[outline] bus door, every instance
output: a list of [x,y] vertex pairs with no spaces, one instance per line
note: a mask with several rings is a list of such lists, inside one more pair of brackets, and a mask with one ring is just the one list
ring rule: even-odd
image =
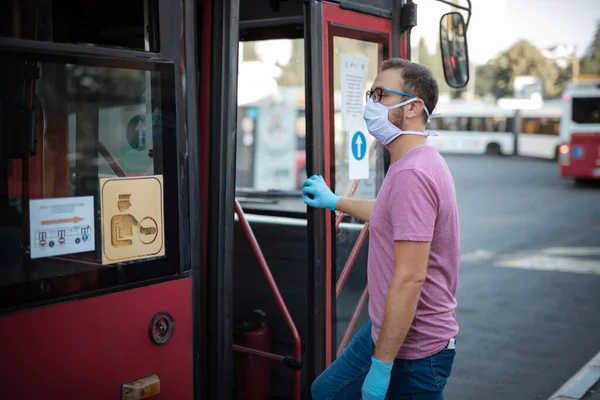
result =
[[[411,1],[324,1],[310,3],[311,57],[311,75],[312,102],[308,116],[312,124],[308,169],[308,175],[321,174],[338,195],[375,199],[389,165],[389,154],[368,133],[363,118],[366,91],[371,88],[384,60],[393,57],[410,58],[410,31],[416,24],[416,5]],[[317,350],[311,362],[317,374],[338,356],[352,337],[368,321],[367,260],[368,236],[369,224],[344,215],[309,209],[308,217],[315,270],[312,279],[326,293],[316,292],[313,301],[319,313],[312,332]],[[466,46],[466,29],[461,14],[448,12],[441,19],[442,55],[448,58],[458,56],[457,61],[444,71],[448,84],[454,87],[462,87],[468,82],[468,60]],[[471,8],[459,7],[470,12]],[[319,58],[318,54],[322,54],[322,64]],[[315,149],[324,149],[320,154]]]

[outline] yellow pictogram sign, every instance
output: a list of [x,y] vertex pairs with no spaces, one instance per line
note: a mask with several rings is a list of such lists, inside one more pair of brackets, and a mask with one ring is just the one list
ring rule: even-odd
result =
[[163,179],[162,175],[143,177],[107,178],[100,179],[102,234],[102,264],[109,264],[139,259],[161,256],[165,255],[164,238]]

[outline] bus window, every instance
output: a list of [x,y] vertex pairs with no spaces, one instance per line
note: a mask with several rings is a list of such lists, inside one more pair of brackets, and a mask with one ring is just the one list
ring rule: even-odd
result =
[[306,207],[302,201],[299,192],[302,182],[306,179],[305,154],[305,135],[304,43],[303,39],[276,39],[240,42],[238,89],[238,103],[236,187],[243,205],[248,209],[253,207],[251,198],[258,203],[265,204],[260,198],[266,196],[277,196],[267,208],[277,209],[286,201],[280,197],[289,197],[291,203],[287,210],[294,212],[305,212]]
[[[0,154],[2,191],[1,251],[3,256],[0,262],[0,287],[4,287],[0,301],[3,305],[48,299],[143,279],[174,274],[179,271],[177,245],[169,245],[168,233],[178,228],[177,206],[173,202],[169,189],[176,191],[177,177],[173,164],[176,160],[175,152],[167,153],[164,149],[173,148],[176,128],[173,74],[167,65],[160,66],[160,72],[152,66],[149,70],[99,67],[97,61],[90,59],[88,64],[81,60],[79,64],[50,62],[40,56],[34,60],[39,68],[39,77],[32,98],[37,117],[37,151],[32,155],[29,168],[23,168],[26,151]],[[166,250],[170,263],[164,257],[102,265],[102,219],[99,194],[99,178],[163,174],[165,224],[159,228],[165,230]],[[93,196],[94,230],[80,234],[80,226],[59,227],[68,231],[50,230],[43,236],[30,235],[28,199],[78,198]],[[3,72],[0,83],[0,106],[17,108],[25,102],[17,93],[25,93],[23,80],[25,64],[20,56],[11,55],[1,58]],[[76,245],[93,237],[95,242],[94,250],[82,252],[76,251],[57,256],[31,257],[30,248],[63,244],[60,239],[72,235]],[[3,129],[1,142],[14,143],[24,132]],[[29,293],[26,298],[3,298],[10,293]],[[24,288],[45,287],[43,291],[32,294]],[[148,200],[131,196],[130,203]],[[33,281],[42,283],[36,286],[26,285]]]
[[536,134],[558,136],[560,129],[560,119],[556,118],[523,118],[522,123],[522,132],[528,134]]
[[572,105],[573,112],[572,113],[572,121],[576,123],[585,124],[600,124],[600,97],[574,97]]
[[156,14],[157,0],[138,0],[126,1],[110,0],[81,2],[76,0],[47,1],[37,0],[0,1],[0,36],[58,42],[142,50],[157,52],[158,48]]
[[492,131],[490,124],[489,119],[478,117],[472,117],[469,122],[468,125],[468,130],[471,131]]

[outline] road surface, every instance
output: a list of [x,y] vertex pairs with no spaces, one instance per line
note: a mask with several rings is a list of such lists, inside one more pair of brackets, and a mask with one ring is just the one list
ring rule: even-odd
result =
[[445,156],[456,181],[461,224],[462,251],[457,316],[460,326],[455,366],[446,391],[447,400],[546,399],[595,355],[600,351],[600,187],[576,187],[572,182],[559,180],[557,166],[552,162],[498,157]]

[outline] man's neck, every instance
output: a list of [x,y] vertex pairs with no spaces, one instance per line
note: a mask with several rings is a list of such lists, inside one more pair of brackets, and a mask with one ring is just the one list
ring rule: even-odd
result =
[[390,152],[390,164],[392,164],[400,159],[409,152],[414,149],[422,146],[426,145],[426,139],[424,136],[413,134],[403,134],[398,137],[389,144],[387,146],[388,151]]

